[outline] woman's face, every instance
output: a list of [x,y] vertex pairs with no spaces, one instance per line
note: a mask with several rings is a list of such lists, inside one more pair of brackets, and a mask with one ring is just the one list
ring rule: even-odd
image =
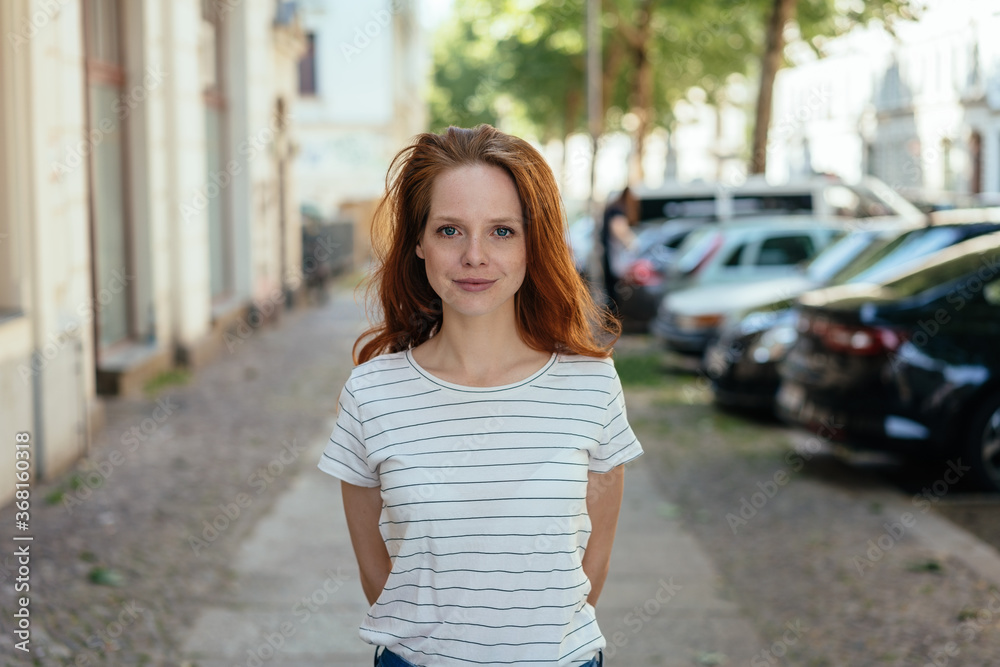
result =
[[416,249],[417,255],[424,260],[429,283],[442,301],[444,312],[473,317],[509,311],[510,318],[514,316],[513,297],[523,282],[526,270],[526,251],[523,213],[513,180],[503,169],[491,165],[477,164],[453,168],[439,175],[432,186],[430,211],[426,225]]

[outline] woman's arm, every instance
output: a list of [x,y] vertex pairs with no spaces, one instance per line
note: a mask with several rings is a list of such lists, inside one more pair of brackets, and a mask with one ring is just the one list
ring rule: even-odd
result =
[[614,215],[610,222],[610,233],[625,247],[630,249],[636,239],[636,235],[632,229],[628,219],[625,215]]
[[620,465],[605,473],[588,472],[587,510],[590,517],[592,530],[582,564],[583,569],[591,583],[591,589],[587,601],[595,607],[608,573],[610,560],[624,488],[624,466]]
[[382,591],[391,569],[392,564],[378,526],[382,507],[381,487],[363,487],[350,484],[342,481],[341,485],[345,514],[353,548],[358,562],[362,587],[369,604],[373,605]]

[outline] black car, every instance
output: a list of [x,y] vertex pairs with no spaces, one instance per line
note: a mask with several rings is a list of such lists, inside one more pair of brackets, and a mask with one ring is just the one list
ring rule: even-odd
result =
[[[933,253],[968,239],[1000,230],[1000,211],[992,208],[950,212],[935,218],[926,227],[868,227],[852,233],[825,250],[806,268],[806,276],[818,287],[849,283],[879,283],[900,275]],[[705,352],[704,367],[711,381],[715,403],[725,407],[772,411],[779,384],[778,366],[796,339],[794,299],[785,299],[766,308],[751,313],[723,331],[718,340]]]
[[800,297],[796,340],[779,370],[782,378],[777,400],[780,417],[852,447],[885,451],[913,458],[950,460],[968,468],[969,481],[981,488],[1000,492],[1000,231],[971,239],[934,254],[921,266],[885,283],[840,285],[810,292]]

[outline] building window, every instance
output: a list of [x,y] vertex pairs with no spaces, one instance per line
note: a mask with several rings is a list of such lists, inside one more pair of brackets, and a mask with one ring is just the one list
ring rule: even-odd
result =
[[315,33],[310,32],[306,34],[306,49],[303,56],[298,63],[299,85],[299,94],[304,95],[313,96],[317,94],[316,69]]
[[218,0],[202,0],[202,32],[201,65],[205,114],[206,163],[207,175],[206,192],[210,194],[207,207],[209,236],[210,292],[214,301],[224,300],[231,293],[232,283],[231,241],[232,233],[228,212],[226,189],[218,184],[231,182],[223,174],[226,165],[228,128],[225,68],[225,34],[223,18],[228,13]]
[[131,333],[133,286],[126,276],[132,275],[130,248],[131,231],[127,213],[124,115],[120,111],[119,101],[124,97],[125,75],[121,44],[121,14],[118,0],[85,0],[83,4],[88,106],[88,139],[91,143],[89,173],[91,228],[94,265],[93,286],[95,296],[109,294],[109,300],[97,302],[98,314],[96,319],[97,337],[100,346],[105,347],[129,338]]

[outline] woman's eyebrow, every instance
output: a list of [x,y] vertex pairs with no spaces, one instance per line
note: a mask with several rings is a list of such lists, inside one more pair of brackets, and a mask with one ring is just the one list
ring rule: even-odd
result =
[[[518,217],[510,216],[501,216],[503,217],[491,218],[486,222],[497,224],[497,223],[508,224],[523,224],[523,219]],[[447,215],[438,214],[433,216],[429,219],[439,221],[460,224],[466,222],[463,218]]]

